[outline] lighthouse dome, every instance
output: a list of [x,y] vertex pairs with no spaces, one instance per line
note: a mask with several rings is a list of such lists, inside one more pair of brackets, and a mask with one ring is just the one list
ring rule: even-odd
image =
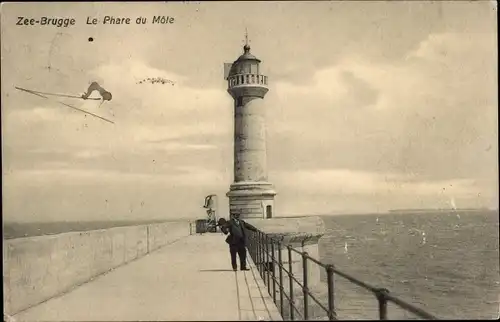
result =
[[256,57],[252,54],[250,52],[250,46],[248,45],[246,45],[242,48],[244,48],[244,52],[234,63],[239,62],[251,60],[252,61],[256,61],[260,63],[261,61]]
[[231,76],[239,74],[259,74],[259,66],[260,60],[250,52],[250,47],[247,43],[243,48],[245,52],[235,61],[233,63],[228,76]]

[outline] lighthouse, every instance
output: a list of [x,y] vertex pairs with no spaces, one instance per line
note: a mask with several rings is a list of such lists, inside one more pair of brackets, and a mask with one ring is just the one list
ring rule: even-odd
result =
[[226,195],[229,199],[229,205],[230,213],[239,213],[242,219],[259,218],[272,218],[273,214],[275,191],[273,185],[268,182],[266,141],[266,124],[265,119],[266,109],[264,98],[268,91],[268,77],[262,74],[260,68],[261,61],[251,53],[247,35],[242,55],[227,67],[226,77],[228,90],[234,101],[234,180],[229,191]]
[[[261,61],[253,55],[246,36],[243,52],[233,63],[225,64],[225,77],[228,86],[227,90],[234,102],[234,179],[226,195],[229,199],[230,214],[239,213],[240,217],[264,233],[277,237],[282,237],[280,252],[275,244],[268,244],[271,240],[266,239],[267,259],[277,258],[281,253],[285,254],[283,260],[291,264],[294,273],[301,282],[293,286],[295,294],[301,294],[302,288],[297,288],[306,275],[308,288],[314,291],[318,290],[321,283],[321,267],[316,265],[309,265],[308,269],[304,270],[301,254],[286,252],[286,245],[300,248],[314,258],[319,261],[319,239],[325,234],[325,226],[322,218],[318,216],[308,216],[292,218],[280,217],[273,218],[274,208],[274,200],[276,193],[272,184],[268,181],[266,141],[266,106],[263,100],[269,90],[268,77],[261,73],[260,65]],[[278,267],[269,262],[267,267],[274,267],[274,274],[278,274]],[[285,289],[291,287],[285,284]]]

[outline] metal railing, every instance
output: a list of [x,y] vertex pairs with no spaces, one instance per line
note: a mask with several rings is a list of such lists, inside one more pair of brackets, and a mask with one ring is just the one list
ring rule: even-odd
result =
[[254,85],[267,86],[268,84],[268,77],[260,74],[254,73],[247,73],[245,74],[238,74],[230,76],[227,78],[228,82],[228,87],[231,88],[235,86],[246,85]]
[[[285,312],[291,320],[296,320],[296,312],[301,320],[308,320],[312,318],[309,313],[309,297],[327,314],[329,320],[338,320],[335,305],[335,276],[337,275],[360,287],[370,291],[378,301],[379,320],[388,320],[388,303],[391,302],[404,310],[413,314],[419,318],[437,320],[436,317],[394,296],[390,295],[388,289],[374,287],[337,269],[332,264],[325,264],[309,256],[307,252],[302,252],[289,245],[283,245],[283,237],[279,238],[260,232],[247,231],[248,241],[248,250],[274,302],[278,307],[277,296],[277,289],[279,294],[279,307],[281,315],[285,320]],[[328,304],[324,305],[309,289],[308,278],[308,261],[317,265],[326,271],[328,292]],[[302,275],[302,283],[298,280],[293,271],[292,257],[294,253],[300,255],[302,262]],[[297,306],[294,290],[294,282],[300,287],[302,295],[302,312]],[[282,251],[285,247],[288,253],[288,259],[286,267],[282,257]],[[288,295],[285,291],[284,273],[288,281]],[[289,313],[285,311],[284,302],[286,298],[289,304]],[[302,240],[303,247],[307,237]],[[279,273],[275,274],[278,269]],[[275,254],[277,251],[277,259]]]

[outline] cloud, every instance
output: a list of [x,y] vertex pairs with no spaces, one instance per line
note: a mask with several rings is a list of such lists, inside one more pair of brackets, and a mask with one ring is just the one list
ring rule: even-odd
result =
[[469,179],[462,179],[447,181],[418,181],[410,175],[403,176],[390,173],[385,174],[379,173],[356,171],[345,169],[319,169],[313,170],[294,171],[293,174],[289,172],[279,173],[276,174],[281,186],[292,185],[298,190],[303,190],[309,193],[316,194],[354,195],[375,194],[394,194],[400,196],[411,196],[415,195],[424,196],[440,194],[444,193],[448,194],[452,194],[456,196],[467,195],[474,191],[474,181]]
[[134,184],[134,182],[165,183],[172,186],[187,186],[200,185],[206,187],[211,187],[214,182],[219,182],[223,175],[219,172],[209,169],[190,166],[179,166],[172,169],[170,173],[138,173],[134,172],[126,173],[119,171],[96,169],[88,169],[68,168],[60,167],[48,169],[36,169],[19,171],[5,175],[5,179],[11,184],[16,185],[21,183],[24,185],[33,185],[38,186],[42,184],[59,183],[72,185],[76,183],[81,184],[94,184],[98,182],[113,184],[120,183]]
[[[386,173],[415,174],[423,180],[433,180],[480,177],[484,179],[493,176],[496,170],[497,108],[495,71],[484,63],[495,59],[495,47],[490,34],[461,35],[451,34],[430,35],[414,52],[408,55],[407,61],[395,64],[384,63],[372,64],[363,55],[345,56],[339,64],[316,73],[315,81],[306,86],[276,84],[276,94],[269,94],[269,121],[270,161],[273,166],[298,170],[302,168],[345,168]],[[444,63],[435,50],[421,49],[442,46],[449,49]],[[352,79],[360,80],[355,93],[349,90],[354,83],[345,82],[345,75]]]
[[101,156],[105,155],[106,153],[102,151],[94,150],[81,150],[79,151],[74,153],[74,155],[76,158],[83,159],[94,159]]
[[[292,212],[308,208],[343,211],[357,209],[363,211],[418,207],[448,206],[444,201],[454,196],[463,206],[498,205],[498,172],[496,71],[487,62],[497,61],[494,34],[443,33],[430,35],[398,62],[378,62],[374,65],[361,53],[341,58],[337,64],[316,72],[311,83],[306,85],[280,83],[268,94],[269,114],[268,120],[270,172],[281,194],[279,198],[289,201],[304,197],[312,200],[286,209]],[[272,169],[279,171],[274,178]]]
[[[212,88],[192,87],[186,84],[186,77],[164,70],[151,67],[142,61],[131,59],[125,59],[121,60],[116,60],[108,64],[100,66],[89,73],[97,79],[101,79],[104,84],[109,84],[109,88],[114,90],[118,95],[118,102],[122,103],[126,100],[140,100],[140,106],[133,106],[133,110],[139,110],[148,113],[153,113],[164,112],[171,109],[183,110],[191,112],[203,106],[205,111],[211,112],[220,108],[220,102],[230,102],[230,96],[222,90]],[[152,84],[148,83],[138,84],[139,81],[149,77],[151,78],[160,77],[174,81],[174,85],[170,84]]]
[[172,142],[161,146],[161,148],[162,148],[166,150],[175,150],[179,151],[188,150],[204,150],[202,151],[217,149],[217,146],[208,144],[184,144],[176,142]]
[[427,208],[450,208],[452,199],[456,201],[457,207],[498,207],[498,190],[493,188],[489,183],[471,179],[467,179],[423,181],[414,176],[408,175],[396,175],[392,173],[378,173],[345,169],[319,169],[317,170],[281,171],[273,173],[272,179],[278,192],[277,205],[281,212],[289,215],[302,214],[328,214],[369,213],[382,212],[394,209]]
[[[53,101],[13,92],[2,111],[4,212],[7,219],[19,221],[62,220],[119,220],[153,218],[161,219],[179,216],[196,216],[205,215],[196,201],[202,201],[208,190],[224,194],[230,181],[232,129],[231,105],[229,95],[222,90],[217,91],[183,85],[183,76],[152,68],[138,60],[125,59],[107,64],[89,72],[81,89],[85,89],[85,82],[96,79],[113,94],[113,100],[98,107],[98,102],[69,102],[76,106],[114,120],[112,125],[60,105]],[[137,85],[136,78],[158,76],[176,80],[176,85]],[[70,93],[76,90],[58,87],[61,93]]]
[[[479,33],[471,32],[467,33],[445,32],[444,33],[430,34],[425,40],[421,42],[417,48],[406,55],[406,59],[416,58],[425,60],[436,63],[447,65],[451,58],[458,58],[465,54],[471,54],[474,52],[482,52],[491,50],[491,45],[495,44],[497,40],[493,33]],[[463,64],[462,68],[470,68],[470,64]],[[486,62],[491,65],[491,60]]]
[[201,207],[203,199],[208,192],[223,195],[227,189],[225,183],[229,181],[228,173],[208,168],[201,168],[189,165],[172,167],[169,173],[144,173],[132,172],[126,173],[119,171],[56,166],[58,167],[18,171],[10,173],[4,173],[2,182],[4,194],[4,220],[27,221],[76,220],[123,220],[158,219],[205,216],[205,212]]
[[219,178],[220,172],[215,173],[207,169],[199,170],[187,168],[181,170],[185,172],[172,175],[148,175],[113,173],[106,171],[82,171],[73,169],[65,171],[58,169],[51,171],[29,171],[8,176],[4,176],[3,184],[4,200],[3,206],[4,212],[4,220],[24,221],[79,220],[124,220],[167,219],[183,217],[198,217],[207,215],[202,207],[203,200],[208,191],[222,195],[226,191],[218,189],[228,178]]
[[[152,68],[139,61],[125,60],[102,66],[90,73],[101,81],[103,86],[113,93],[113,100],[104,104],[98,109],[98,102],[71,102],[76,106],[114,120],[116,124],[112,125],[57,104],[52,100],[28,97],[24,94],[18,95],[17,99],[28,104],[38,104],[29,109],[14,109],[9,106],[4,112],[5,122],[4,133],[6,146],[22,146],[26,150],[43,149],[47,151],[62,150],[72,151],[73,155],[78,158],[117,153],[124,151],[147,153],[147,151],[168,151],[207,150],[215,148],[214,142],[188,142],[183,138],[202,137],[209,138],[213,136],[228,135],[232,128],[226,124],[231,123],[231,107],[229,95],[222,90],[218,90],[184,87],[181,76]],[[159,76],[177,80],[176,86],[166,85],[136,84],[136,79]],[[151,143],[160,140],[171,141],[160,145]],[[172,140],[182,140],[182,142],[173,142]]]

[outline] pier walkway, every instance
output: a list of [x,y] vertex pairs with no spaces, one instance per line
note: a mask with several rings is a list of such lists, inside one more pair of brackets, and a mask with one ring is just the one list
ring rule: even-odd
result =
[[268,320],[282,320],[277,308],[268,294],[267,290],[251,258],[248,257],[250,270],[233,272],[231,268],[228,248],[224,237],[218,234],[193,235],[185,237],[156,251],[95,278],[91,281],[69,292],[17,314],[13,318],[17,321],[104,321],[211,320]]

